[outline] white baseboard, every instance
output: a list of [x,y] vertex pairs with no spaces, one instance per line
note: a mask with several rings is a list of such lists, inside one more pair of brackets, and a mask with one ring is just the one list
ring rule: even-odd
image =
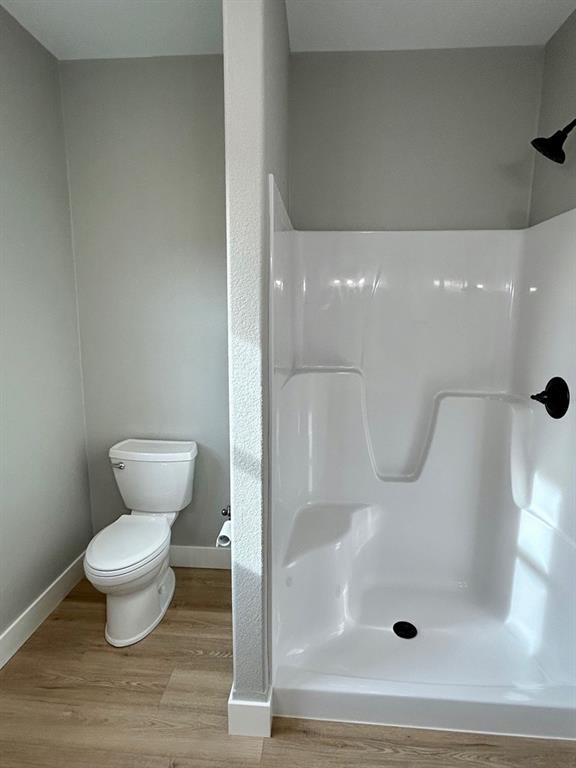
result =
[[170,545],[170,564],[175,567],[197,568],[220,569],[230,569],[231,565],[231,554],[229,548],[221,548],[205,546],[192,546]]
[[84,553],[82,553],[22,612],[0,635],[0,668],[2,668],[66,596],[70,591],[84,577],[83,561]]
[[272,693],[270,688],[266,700],[252,700],[237,698],[232,689],[228,702],[228,731],[229,735],[261,737],[271,737],[272,709],[271,705]]

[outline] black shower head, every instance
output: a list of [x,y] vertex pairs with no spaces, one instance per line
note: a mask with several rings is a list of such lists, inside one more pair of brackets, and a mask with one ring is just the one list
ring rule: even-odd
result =
[[566,156],[563,147],[567,134],[562,131],[557,131],[552,136],[535,138],[531,143],[534,148],[543,155],[554,162],[561,164],[565,162]]
[[535,149],[547,158],[559,164],[564,164],[566,157],[563,146],[566,139],[571,130],[576,126],[576,119],[562,129],[555,132],[552,136],[535,138],[531,143]]

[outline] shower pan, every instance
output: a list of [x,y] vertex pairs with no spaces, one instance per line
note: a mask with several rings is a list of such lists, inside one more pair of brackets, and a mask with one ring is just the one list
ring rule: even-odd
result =
[[576,382],[573,330],[576,325],[576,210],[524,231],[378,232],[294,232],[271,179],[271,245],[270,304],[272,655],[275,715],[568,738],[576,738],[576,492],[575,487],[576,409],[568,407],[562,418],[554,418],[533,398],[554,376]]

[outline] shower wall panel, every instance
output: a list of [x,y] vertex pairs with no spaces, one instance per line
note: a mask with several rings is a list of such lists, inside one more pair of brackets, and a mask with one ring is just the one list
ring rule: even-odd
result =
[[338,233],[300,232],[296,233],[298,293],[296,303],[296,369],[355,369],[362,375],[366,398],[367,434],[377,474],[382,477],[409,476],[419,471],[434,410],[434,399],[444,391],[506,391],[511,373],[511,320],[514,280],[523,241],[522,231],[500,232],[410,232]]
[[[515,320],[515,361],[512,384],[513,392],[539,393],[552,376],[562,376],[572,389],[573,403],[561,420],[549,418],[542,407],[537,405],[516,419],[513,445],[518,452],[513,477],[514,498],[521,515],[514,565],[514,581],[509,617],[509,621],[531,646],[540,663],[555,680],[567,680],[576,686],[576,600],[574,592],[576,580],[576,210],[572,210],[527,230],[525,250],[517,282],[517,310]],[[576,688],[573,702],[576,708]]]

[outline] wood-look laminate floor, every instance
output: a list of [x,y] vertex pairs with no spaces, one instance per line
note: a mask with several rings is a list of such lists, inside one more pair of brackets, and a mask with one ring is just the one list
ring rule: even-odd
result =
[[164,620],[146,640],[125,649],[113,649],[103,638],[105,599],[83,580],[0,672],[0,767],[7,768],[233,768],[259,766],[266,768],[349,768],[357,766],[396,768],[576,768],[576,745],[569,743],[279,719],[275,721],[272,739],[252,739],[226,736],[226,704],[231,681],[232,650],[229,572],[225,571],[178,569],[176,595]]

